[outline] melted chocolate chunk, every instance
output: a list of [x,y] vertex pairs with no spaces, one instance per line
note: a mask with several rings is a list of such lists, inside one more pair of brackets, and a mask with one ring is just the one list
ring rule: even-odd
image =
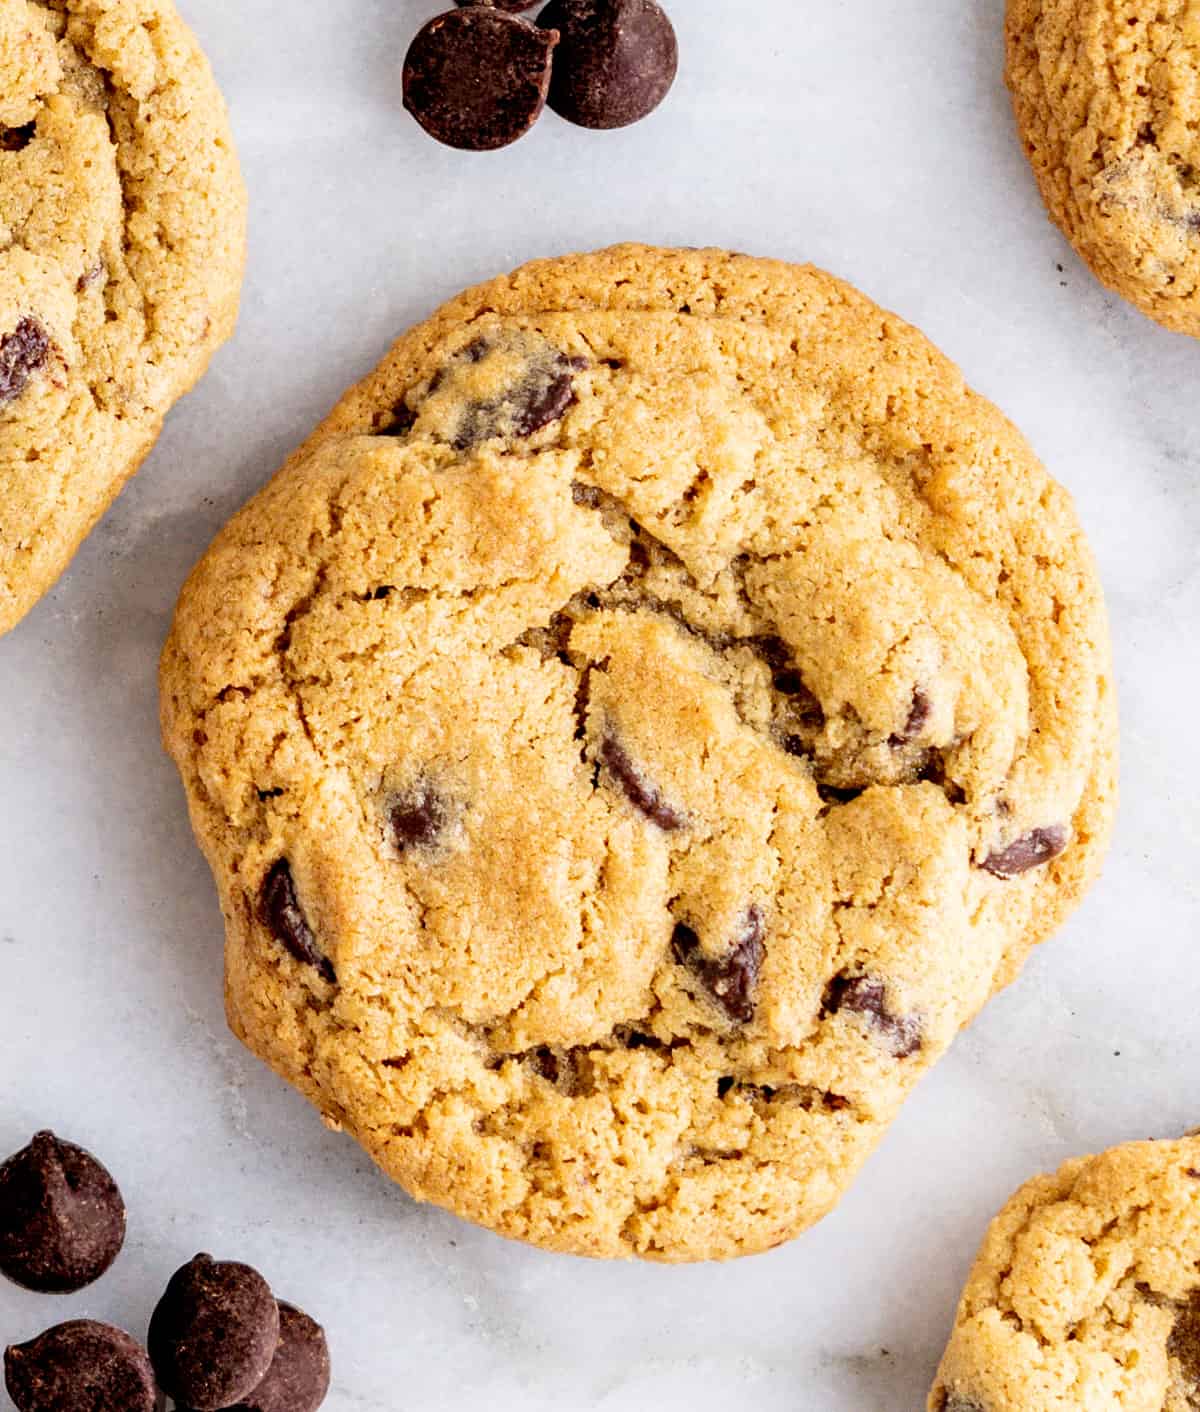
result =
[[456,451],[464,451],[495,437],[506,436],[526,438],[561,419],[576,401],[573,375],[582,365],[581,361],[556,354],[547,366],[530,365],[525,375],[498,399],[468,406],[452,443]]
[[28,1343],[7,1348],[4,1359],[6,1387],[19,1412],[154,1412],[158,1401],[154,1373],[146,1353],[127,1333],[113,1326],[89,1320],[75,1320],[55,1326]]
[[280,1310],[263,1276],[245,1264],[215,1261],[202,1253],[175,1273],[151,1318],[148,1342],[150,1356],[161,1387],[177,1402],[198,1412],[229,1408],[247,1398],[266,1378],[280,1342]]
[[269,871],[262,886],[260,898],[260,913],[263,921],[273,935],[297,961],[313,967],[324,981],[336,984],[336,973],[330,960],[321,950],[299,902],[289,862],[280,858]]
[[928,723],[932,713],[932,700],[919,688],[914,691],[910,711],[904,729],[900,734],[890,737],[889,744],[894,748],[909,744],[918,739]]
[[14,331],[0,338],[0,405],[15,400],[24,390],[31,377],[47,363],[51,346],[47,331],[37,318],[24,317],[18,323]]
[[1168,1356],[1178,1364],[1182,1378],[1189,1386],[1189,1392],[1200,1393],[1200,1290],[1191,1295],[1187,1303],[1180,1308],[1168,1341],[1167,1350]]
[[1007,880],[1044,865],[1064,852],[1069,842],[1069,831],[1060,825],[1047,828],[1039,828],[1020,838],[1003,850],[989,854],[982,866],[986,871],[1001,879]]
[[923,1043],[921,1022],[914,1016],[896,1016],[888,1009],[886,988],[882,980],[869,976],[839,975],[832,980],[826,990],[822,1010],[824,1016],[846,1011],[865,1017],[895,1057],[901,1059],[910,1057],[920,1051]]
[[18,127],[6,127],[0,126],[0,151],[17,152],[24,150],[36,136],[36,123],[32,122]]
[[765,923],[760,907],[753,905],[748,908],[729,952],[722,958],[710,958],[701,949],[700,938],[694,930],[682,923],[676,925],[672,939],[672,950],[677,961],[695,975],[732,1020],[744,1024],[752,1021],[755,1013],[757,983],[765,956]]
[[[306,1314],[286,1302],[279,1301],[280,1328],[279,1341],[273,1361],[263,1381],[237,1405],[225,1412],[317,1412],[327,1396],[331,1379],[330,1357],[324,1329]],[[177,1412],[196,1412],[180,1407]]]
[[553,0],[538,15],[537,25],[561,35],[548,99],[553,111],[571,122],[594,130],[624,127],[647,116],[664,100],[674,81],[678,66],[678,43],[672,24],[656,0]]
[[687,824],[686,816],[667,801],[658,789],[641,775],[628,754],[612,735],[605,735],[598,752],[601,765],[637,809],[660,828],[668,832],[682,830]]
[[491,6],[471,5],[433,18],[419,31],[406,56],[403,75],[404,105],[426,131],[441,142],[461,150],[482,151],[499,149],[517,140],[531,128],[543,110],[550,87],[552,54],[560,38],[555,30],[542,28]]
[[412,848],[431,847],[436,843],[449,822],[449,813],[446,801],[428,782],[420,781],[407,792],[391,797],[387,807],[388,830],[391,843],[400,853]]
[[122,1247],[126,1230],[125,1208],[120,1192],[107,1170],[88,1152],[45,1131],[37,1133],[28,1146],[0,1166],[0,1272],[22,1287],[42,1293],[71,1293],[90,1285],[110,1267]]

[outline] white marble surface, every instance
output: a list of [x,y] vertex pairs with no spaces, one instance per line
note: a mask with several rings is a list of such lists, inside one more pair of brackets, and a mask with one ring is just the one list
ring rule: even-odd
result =
[[[157,450],[52,593],[0,650],[0,1153],[46,1124],[98,1150],[122,1181],[132,1215],[128,1248],[110,1276],[80,1297],[52,1302],[0,1287],[0,1343],[85,1311],[140,1331],[168,1273],[200,1248],[248,1259],[329,1325],[337,1371],[331,1410],[710,1412],[917,1412],[931,1377],[966,1268],[987,1219],[1019,1180],[1072,1154],[1137,1136],[1173,1134],[1200,1121],[1198,810],[1189,780],[1196,730],[1200,451],[1195,434],[1200,345],[1162,332],[1098,287],[1045,220],[1000,85],[1002,0],[673,1],[684,55],[678,88],[655,118],[623,133],[590,136],[551,118],[509,152],[473,158],[435,147],[400,109],[398,70],[407,41],[438,0],[182,0],[225,85],[252,195],[251,256],[240,331],[199,391],[177,409]],[[925,328],[1017,422],[1075,496],[1101,560],[1112,612],[1123,706],[1124,802],[1107,876],[1082,911],[925,1082],[839,1212],[791,1247],[729,1268],[662,1269],[595,1265],[518,1248],[409,1202],[226,1034],[220,1008],[220,920],[209,877],[189,835],[179,786],[156,741],[155,661],[181,580],[216,529],[399,331],[463,285],[534,256],[625,239],[721,246],[823,263]]]

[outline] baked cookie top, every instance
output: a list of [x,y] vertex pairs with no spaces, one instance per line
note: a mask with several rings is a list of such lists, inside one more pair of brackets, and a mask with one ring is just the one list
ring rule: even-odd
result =
[[1200,336],[1200,7],[1195,0],[1008,0],[1008,79],[1021,136],[1051,215],[1097,277],[1167,328]]
[[57,578],[90,528],[153,444],[167,408],[198,379],[212,352],[233,329],[244,257],[245,199],[223,105],[207,62],[168,0],[3,0],[0,4],[0,634],[13,626]]
[[913,1085],[989,995],[1071,908],[1098,867],[1113,807],[1114,719],[1105,618],[1092,561],[1069,502],[1013,429],[922,336],[828,274],[733,254],[628,247],[534,264],[460,297],[401,340],[219,537],[186,586],[162,661],[162,720],[227,916],[227,1005],[234,1030],[414,1193],[509,1235],[580,1254],[678,1259],[733,1256],[782,1242],[830,1209]]
[[1200,1405],[1200,1136],[1175,1141],[1139,1142],[1065,1164],[1056,1175],[1039,1177],[1021,1188],[991,1225],[968,1282],[928,1407],[931,1412],[1189,1412]]

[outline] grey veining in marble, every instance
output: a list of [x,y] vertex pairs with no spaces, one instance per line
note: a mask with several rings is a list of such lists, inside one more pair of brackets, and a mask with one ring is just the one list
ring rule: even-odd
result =
[[[141,1332],[167,1274],[201,1248],[258,1263],[279,1291],[326,1321],[335,1353],[333,1412],[560,1412],[728,1412],[902,1412],[922,1406],[965,1271],[988,1218],[1019,1180],[1074,1153],[1200,1123],[1200,815],[1190,778],[1200,677],[1194,641],[1200,602],[1200,345],[1163,332],[1099,288],[1045,219],[1000,84],[1002,0],[673,1],[683,52],[678,88],[656,117],[622,133],[584,134],[551,117],[506,153],[464,157],[434,146],[401,110],[398,73],[406,43],[438,0],[180,0],[208,49],[228,96],[252,194],[251,252],[241,329],[200,389],[176,410],[157,449],[56,589],[0,648],[0,1153],[47,1124],[96,1149],[120,1177],[130,1203],[129,1247],[110,1275],[85,1295],[59,1302],[0,1287],[0,1343],[85,1312]],[[1113,619],[1123,710],[1124,801],[1111,865],[1085,907],[966,1035],[919,1091],[841,1209],[802,1241],[730,1268],[663,1269],[594,1265],[520,1249],[407,1201],[226,1034],[220,1005],[220,918],[206,869],[191,841],[178,782],[156,743],[155,661],[180,583],[214,531],[400,330],[466,284],[537,255],[623,239],[722,246],[825,264],[925,329],[1021,427],[1076,498],[1102,565]]]

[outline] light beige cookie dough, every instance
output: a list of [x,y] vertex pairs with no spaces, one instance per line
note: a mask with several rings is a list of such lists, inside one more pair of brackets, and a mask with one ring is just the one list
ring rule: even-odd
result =
[[197,379],[234,326],[244,259],[245,198],[221,97],[204,56],[168,0],[0,0],[0,634],[12,628],[57,579],[84,537],[153,445],[167,410]]
[[458,298],[401,340],[219,537],[186,586],[162,663],[162,723],[225,908],[228,1014],[236,1032],[411,1192],[512,1237],[579,1254],[688,1260],[756,1252],[792,1237],[833,1207],[909,1092],[965,1023],[1073,907],[1099,867],[1114,801],[1114,704],[1102,593],[1070,503],[1014,430],[921,335],[823,272],[723,253],[628,247],[534,264]]
[[1166,327],[1200,337],[1200,7],[1195,0],[1008,0],[1007,75],[1022,140],[1051,216],[1093,271],[1108,286]]
[[1139,1142],[1065,1164],[1056,1175],[1038,1177],[1015,1195],[989,1229],[960,1304],[954,1330],[928,1404],[929,1412],[1188,1412],[1200,1406],[1200,1136],[1175,1141]]

